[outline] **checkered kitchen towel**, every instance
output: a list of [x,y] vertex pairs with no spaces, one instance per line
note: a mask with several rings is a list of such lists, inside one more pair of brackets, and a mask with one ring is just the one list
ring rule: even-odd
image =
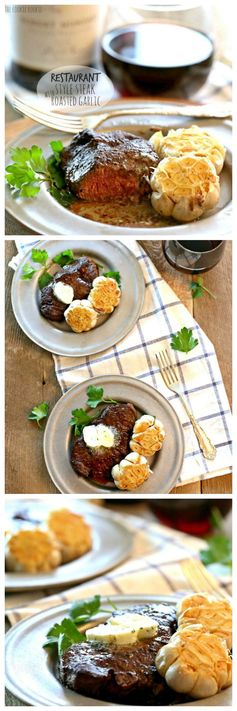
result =
[[[158,272],[151,260],[137,242],[131,240],[128,247],[136,256],[143,272],[145,283],[145,299],[142,312],[137,323],[131,332],[115,346],[101,353],[86,357],[63,357],[53,354],[57,379],[64,393],[71,387],[93,377],[108,374],[122,374],[138,378],[160,391],[172,404],[182,424],[185,438],[185,455],[183,467],[179,477],[178,485],[201,480],[230,472],[231,460],[230,410],[214,347],[203,331]],[[215,461],[209,461],[204,458],[200,450],[191,425],[178,396],[167,389],[161,377],[155,355],[158,350],[168,345],[172,334],[184,326],[193,329],[194,334],[199,340],[198,346],[188,354],[172,350],[172,356],[178,366],[184,392],[190,408],[217,448],[217,455]],[[16,240],[17,248],[21,255],[32,246],[32,242]]]

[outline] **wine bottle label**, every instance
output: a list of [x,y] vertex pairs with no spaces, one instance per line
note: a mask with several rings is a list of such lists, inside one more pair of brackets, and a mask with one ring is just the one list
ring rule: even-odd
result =
[[11,55],[14,62],[24,67],[38,71],[43,70],[47,71],[56,66],[60,66],[63,58],[64,65],[75,64],[83,64],[90,65],[95,62],[98,43],[98,28],[100,12],[100,5],[25,5],[12,7],[10,15],[11,43]]

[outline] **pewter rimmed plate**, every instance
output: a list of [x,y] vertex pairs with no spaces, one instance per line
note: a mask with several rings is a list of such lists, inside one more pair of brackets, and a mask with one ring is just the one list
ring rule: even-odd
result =
[[[64,586],[64,587],[83,582],[105,573],[118,565],[129,556],[132,544],[132,534],[114,514],[89,504],[85,501],[69,500],[64,502],[65,507],[83,516],[91,527],[93,544],[91,551],[71,562],[63,565],[47,573],[30,574],[19,572],[7,572],[5,578],[5,588],[10,592],[21,590],[41,589],[49,587]],[[10,502],[10,511],[32,508],[37,516],[37,502],[31,500],[29,506],[26,499],[14,503]],[[52,497],[54,501],[47,503],[40,501],[40,508],[48,510],[59,507],[56,501],[56,497]],[[8,500],[6,508],[8,511]]]
[[[63,687],[56,678],[52,665],[48,659],[46,651],[42,649],[48,630],[67,615],[70,607],[69,603],[46,610],[22,621],[16,625],[7,633],[6,638],[5,658],[6,662],[6,686],[16,697],[27,704],[34,706],[54,706],[55,708],[63,706],[74,707],[100,706],[123,708],[123,704],[116,704],[83,696]],[[123,596],[112,596],[113,600],[120,609],[137,604],[168,603],[175,606],[178,600],[178,596],[142,595],[125,595]],[[176,705],[179,706],[231,706],[231,687],[214,696],[202,700]],[[106,604],[108,598],[102,598],[102,603]],[[131,710],[135,707],[131,705]]]
[[[154,388],[138,379],[120,375],[94,377],[72,388],[62,396],[53,409],[46,426],[44,438],[44,455],[47,468],[54,483],[62,493],[75,493],[92,495],[96,493],[102,494],[106,491],[119,493],[125,495],[136,493],[142,494],[154,494],[167,493],[176,483],[183,463],[184,453],[184,440],[182,427],[175,411],[168,401]],[[150,464],[152,473],[147,481],[133,492],[121,491],[114,487],[102,487],[85,478],[78,476],[74,471],[70,463],[71,429],[69,425],[72,410],[86,407],[88,385],[103,387],[105,397],[113,398],[118,402],[132,403],[135,407],[139,416],[144,413],[155,415],[162,421],[166,432],[166,437],[162,449],[151,460]]]
[[[156,107],[158,102],[150,100],[127,100],[116,101],[116,109],[123,108],[137,108],[138,113],[135,117],[110,117],[98,130],[118,129],[144,133],[144,126],[148,129],[152,127],[152,132],[158,128],[167,131],[171,128],[178,128],[195,124],[210,132],[225,145],[227,151],[225,165],[220,178],[221,186],[221,193],[219,202],[215,209],[198,220],[184,224],[172,224],[164,226],[135,227],[117,226],[106,224],[77,215],[60,205],[47,191],[47,187],[44,183],[36,199],[25,199],[13,197],[9,187],[6,187],[6,208],[9,213],[29,228],[42,235],[59,235],[85,237],[99,237],[128,235],[132,238],[138,234],[140,238],[154,234],[158,237],[186,238],[227,237],[232,231],[232,131],[230,122],[217,119],[193,119],[182,117],[149,116],[139,115],[139,109]],[[73,135],[45,128],[37,125],[19,135],[15,141],[6,147],[6,166],[11,162],[10,147],[31,147],[33,143],[39,145],[43,149],[45,156],[49,156],[51,151],[49,144],[55,137],[66,145],[71,141]]]
[[140,314],[143,305],[145,290],[144,278],[138,261],[131,251],[119,241],[103,240],[98,241],[82,240],[75,241],[69,240],[51,240],[49,241],[42,241],[37,245],[41,249],[45,249],[51,259],[65,249],[72,249],[76,257],[83,254],[92,258],[103,268],[99,272],[112,270],[121,272],[121,298],[118,307],[97,327],[85,333],[77,334],[70,330],[65,323],[55,323],[44,318],[41,314],[39,308],[39,300],[40,292],[38,286],[39,273],[35,274],[31,280],[21,280],[21,274],[23,265],[30,261],[31,250],[24,256],[14,275],[12,285],[12,303],[14,314],[21,328],[32,341],[43,348],[53,353],[66,356],[85,356],[101,352],[116,344],[131,331]]

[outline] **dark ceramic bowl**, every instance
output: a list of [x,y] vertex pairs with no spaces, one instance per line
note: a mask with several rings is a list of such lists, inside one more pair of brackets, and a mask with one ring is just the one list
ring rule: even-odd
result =
[[214,53],[214,47],[210,38],[201,32],[178,25],[157,22],[155,23],[140,23],[117,28],[105,34],[102,40],[102,60],[105,71],[121,95],[156,95],[163,94],[188,98],[196,93],[206,81],[212,65]]

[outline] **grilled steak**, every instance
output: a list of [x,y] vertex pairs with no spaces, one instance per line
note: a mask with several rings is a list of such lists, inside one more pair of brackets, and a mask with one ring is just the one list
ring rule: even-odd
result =
[[139,641],[135,644],[123,646],[89,641],[74,644],[62,654],[58,663],[57,676],[62,684],[79,693],[96,699],[107,700],[116,703],[122,703],[138,705],[165,705],[179,701],[178,695],[167,686],[164,680],[157,671],[155,665],[155,658],[159,649],[169,641],[177,626],[175,609],[169,605],[156,605],[133,606],[128,611],[147,615],[158,622],[158,633],[156,637]]
[[54,296],[53,287],[56,282],[62,282],[68,284],[74,288],[74,299],[82,299],[87,298],[91,288],[93,279],[98,276],[99,272],[98,267],[94,261],[86,256],[82,256],[72,264],[65,266],[62,271],[56,274],[52,283],[42,289],[40,300],[40,310],[42,315],[49,320],[60,322],[64,319],[64,313],[67,307],[67,305],[60,301]]
[[64,312],[68,306],[66,304],[60,301],[54,296],[52,283],[48,285],[41,290],[40,301],[40,311],[43,316],[47,319],[58,322],[62,321],[64,318]]
[[102,202],[113,200],[132,201],[138,201],[144,195],[150,192],[149,178],[153,169],[157,166],[159,158],[148,141],[131,133],[120,131],[116,131],[105,133],[96,133],[87,129],[76,136],[69,145],[64,149],[61,155],[61,163],[65,176],[66,183],[70,190],[79,198],[83,200]]
[[94,260],[86,256],[81,256],[73,263],[64,267],[62,271],[56,275],[55,280],[57,281],[64,280],[64,275],[75,274],[82,280],[91,284],[95,278],[99,275],[99,269],[97,265]]
[[111,470],[114,465],[120,462],[123,457],[128,453],[129,446],[129,442],[134,424],[137,416],[133,404],[117,404],[107,406],[101,413],[99,417],[94,420],[93,424],[97,424],[102,423],[114,429],[115,441],[113,446],[108,448],[104,447],[94,448],[89,448],[85,443],[82,435],[76,440],[72,448],[71,457],[71,463],[77,474],[91,479],[101,485],[106,485],[112,482]]

